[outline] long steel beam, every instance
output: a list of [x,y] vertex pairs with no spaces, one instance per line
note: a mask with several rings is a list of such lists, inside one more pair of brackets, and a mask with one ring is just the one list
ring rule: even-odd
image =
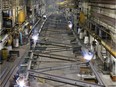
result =
[[76,62],[78,60],[70,59],[62,58],[50,56],[46,55],[38,54],[33,54],[41,57],[51,58],[52,59],[64,60],[65,61]]
[[[38,54],[49,55],[61,57],[67,58],[76,59],[75,57],[67,56],[62,55],[60,54],[61,55],[57,54],[52,54],[44,53],[40,53]],[[82,56],[81,53],[80,56]],[[36,52],[36,51],[35,50],[35,52]]]
[[68,62],[68,64],[56,66],[50,67],[39,68],[37,69],[31,69],[39,72],[43,72],[50,71],[63,69],[68,68],[78,67],[77,66],[79,67],[80,65],[84,65],[85,67],[86,63],[75,63],[69,64]]
[[104,83],[101,78],[97,72],[96,68],[94,66],[90,61],[89,64],[90,65],[92,70],[97,78],[100,84],[104,85]]
[[70,46],[72,44],[68,44],[64,43],[66,44],[62,43],[53,41],[46,41],[42,43],[46,43],[53,44],[60,45],[63,46],[61,45],[66,46]]
[[[27,68],[27,70],[30,70],[32,62],[33,56],[34,54],[32,50],[31,49],[31,54],[30,59],[32,60],[29,60]],[[44,24],[47,19],[45,20],[44,21],[41,26],[38,33],[40,33]],[[29,76],[29,72],[27,72],[26,74],[26,78],[27,80]],[[35,48],[36,44],[36,42],[33,47]],[[37,23],[38,23],[38,22],[37,21]],[[36,25],[35,24],[35,26],[36,26]]]
[[44,73],[31,70],[30,71],[29,69],[30,75],[41,78],[54,81],[63,83],[76,86],[89,87],[89,86],[98,87],[106,87],[104,85],[94,84],[96,83],[91,83],[83,81],[72,79],[64,77],[53,75]]
[[51,45],[61,47],[72,47],[70,46],[60,44],[62,45],[58,44],[53,43],[55,44],[51,43],[40,42],[40,44],[49,45]]

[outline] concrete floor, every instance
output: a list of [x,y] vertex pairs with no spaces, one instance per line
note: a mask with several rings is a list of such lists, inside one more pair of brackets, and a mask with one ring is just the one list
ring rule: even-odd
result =
[[[42,36],[40,36],[40,40],[41,42],[44,38],[45,40],[46,38],[45,43],[50,43],[50,45],[42,45],[38,44],[37,47],[47,47],[46,49],[41,52],[40,53],[38,49],[37,51],[36,49],[35,54],[44,55],[44,57],[40,56],[38,57],[37,62],[38,60],[36,67],[35,65],[33,69],[35,69],[37,71],[41,71],[40,69],[44,68],[48,68],[48,70],[43,73],[46,73],[52,75],[54,75],[68,78],[78,80],[84,80],[77,74],[80,74],[80,65],[69,66],[69,64],[75,64],[75,63],[77,64],[81,62],[82,55],[80,53],[80,55],[75,57],[75,55],[72,50],[72,46],[70,42],[72,38],[74,38],[75,37],[70,37],[68,34],[67,30],[68,30],[66,25],[64,29],[64,25],[60,25],[58,22],[57,24],[51,24],[47,25],[48,27],[47,26],[46,28],[46,24],[44,29],[43,27]],[[34,82],[31,82],[31,86],[33,87],[72,87],[74,86],[62,83],[52,81],[39,78],[36,78]],[[62,58],[71,60],[75,60],[72,62],[73,61],[68,61],[56,59],[51,58],[47,57],[50,56],[59,58],[63,59]],[[58,69],[55,70],[49,70],[50,66],[52,68],[54,67]],[[38,86],[32,85],[36,83],[36,84]],[[49,23],[51,22],[49,21],[45,24]],[[45,32],[44,30],[45,28]],[[36,82],[37,80],[37,84]],[[79,85],[78,87],[80,87]],[[60,26],[60,29],[59,27]],[[41,86],[40,85],[41,83]]]

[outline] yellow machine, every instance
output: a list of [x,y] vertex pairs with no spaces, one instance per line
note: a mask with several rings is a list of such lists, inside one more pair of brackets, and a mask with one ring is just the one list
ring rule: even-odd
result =
[[25,14],[24,10],[21,10],[18,15],[18,23],[21,24],[25,21]]
[[82,25],[85,21],[85,16],[83,12],[80,12],[80,22]]

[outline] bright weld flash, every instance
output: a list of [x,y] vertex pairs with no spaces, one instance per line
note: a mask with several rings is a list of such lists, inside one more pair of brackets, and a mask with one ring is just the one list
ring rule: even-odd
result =
[[38,41],[38,36],[36,35],[35,35],[31,38],[36,41],[37,39]]
[[46,18],[46,15],[43,15],[44,18]]
[[72,24],[71,22],[68,26],[71,30],[72,27]]
[[92,58],[92,55],[90,55],[86,54],[85,56],[84,54],[84,59],[89,60],[89,62]]
[[25,85],[25,84],[24,80],[20,80],[22,81],[19,81],[19,85],[20,87],[24,87]]

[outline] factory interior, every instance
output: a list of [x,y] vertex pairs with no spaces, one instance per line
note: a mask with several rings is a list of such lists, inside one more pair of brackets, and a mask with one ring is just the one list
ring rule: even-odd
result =
[[116,0],[0,0],[0,87],[116,87]]

